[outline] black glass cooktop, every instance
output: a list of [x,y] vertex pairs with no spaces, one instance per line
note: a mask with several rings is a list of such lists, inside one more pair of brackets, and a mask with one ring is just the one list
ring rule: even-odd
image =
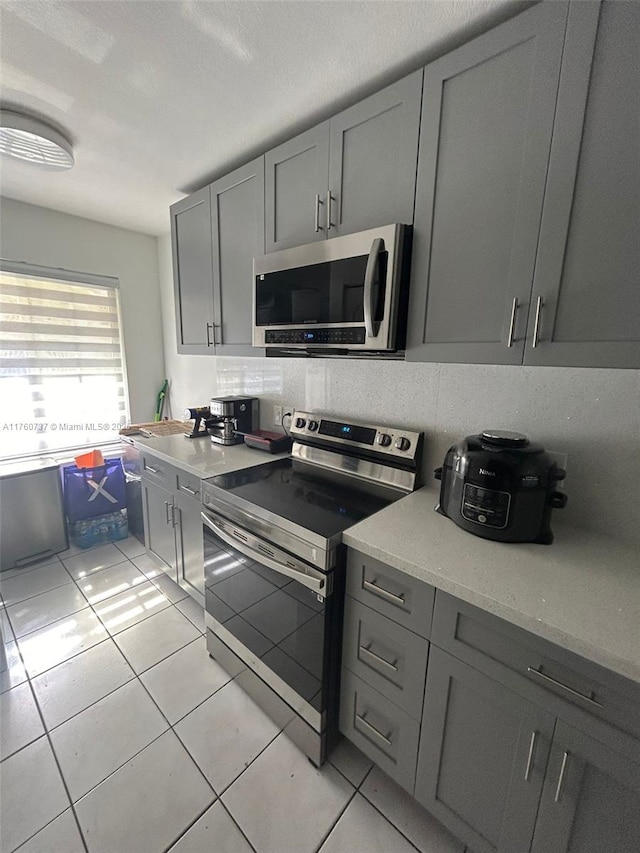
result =
[[375,484],[360,484],[349,477],[289,458],[272,461],[250,468],[209,478],[207,482],[256,506],[265,509],[323,537],[329,538],[377,512],[404,495],[402,491]]

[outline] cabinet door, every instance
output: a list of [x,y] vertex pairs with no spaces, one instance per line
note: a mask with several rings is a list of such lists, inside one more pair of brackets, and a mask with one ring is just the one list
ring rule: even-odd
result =
[[427,66],[425,70],[415,216],[407,357],[411,360],[475,363],[521,364],[540,222],[567,12],[566,3],[542,3]]
[[176,493],[174,499],[176,518],[176,545],[178,577],[180,585],[194,597],[204,607],[204,568],[203,535],[200,504],[192,499]]
[[173,580],[177,582],[175,540],[173,522],[173,497],[171,493],[147,480],[142,480],[143,508],[145,524],[145,537],[147,550],[157,557],[165,564],[164,569]]
[[438,649],[432,647],[429,661],[415,795],[420,802],[477,853],[529,853],[554,725],[554,717],[486,676]]
[[212,342],[213,304],[213,280],[211,226],[211,209],[209,187],[205,187],[187,198],[173,205],[170,210],[177,339],[178,353],[194,354],[207,353]]
[[312,242],[326,237],[326,199],[328,187],[329,147],[329,122],[327,121],[268,152],[265,156],[265,186],[266,252],[273,251]]
[[422,83],[422,70],[388,87],[332,118],[330,128],[329,183],[331,194],[331,211],[329,237],[351,233],[392,223],[412,224],[413,219]]
[[640,287],[637,280],[640,267],[640,136],[638,132],[640,89],[640,5],[632,2],[603,2],[598,23],[598,2],[575,3],[570,11],[538,253],[532,305],[540,310],[530,312],[530,337],[534,334],[537,316],[537,347],[527,346],[526,364],[613,367],[640,367]]
[[253,256],[264,254],[264,158],[260,157],[212,184],[211,191],[214,299],[214,331],[215,353],[219,355],[263,355],[265,351],[252,348],[253,276]]
[[532,853],[636,853],[640,848],[640,765],[559,720],[556,729],[539,811]]

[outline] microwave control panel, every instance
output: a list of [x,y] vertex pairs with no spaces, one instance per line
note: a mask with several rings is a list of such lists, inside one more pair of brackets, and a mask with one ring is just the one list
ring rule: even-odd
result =
[[312,346],[320,344],[365,344],[365,327],[323,328],[306,328],[291,329],[265,330],[265,344],[297,344],[307,346]]

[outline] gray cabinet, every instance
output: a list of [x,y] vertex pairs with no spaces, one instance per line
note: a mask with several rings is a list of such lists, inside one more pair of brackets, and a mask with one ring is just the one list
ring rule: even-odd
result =
[[634,2],[604,2],[600,8],[598,2],[578,3],[570,8],[565,55],[561,76],[529,320],[529,341],[536,337],[536,347],[526,347],[526,364],[619,367],[640,367],[640,287],[637,280],[640,267],[640,136],[638,131],[640,92],[640,64],[637,53],[640,40],[640,7]]
[[175,532],[175,546],[176,550],[178,582],[185,589],[200,603],[204,605],[204,562],[203,539],[200,503],[192,498],[177,492],[174,498]]
[[364,100],[266,154],[266,251],[272,251],[395,222],[412,223],[415,191],[415,173],[418,145],[422,71],[418,71]]
[[161,561],[166,572],[177,583],[174,525],[173,527],[173,503],[174,499],[172,493],[148,479],[142,478],[143,509],[145,528],[145,541],[147,549]]
[[425,67],[417,185],[407,355],[408,360],[520,364],[522,359],[551,140],[567,12],[566,3],[542,3]]

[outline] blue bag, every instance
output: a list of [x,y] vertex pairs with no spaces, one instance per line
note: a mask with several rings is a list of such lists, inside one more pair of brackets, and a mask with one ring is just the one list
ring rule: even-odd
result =
[[126,508],[125,476],[120,458],[106,460],[103,466],[79,469],[75,464],[63,467],[63,478],[65,506],[68,521],[73,522],[107,514]]

